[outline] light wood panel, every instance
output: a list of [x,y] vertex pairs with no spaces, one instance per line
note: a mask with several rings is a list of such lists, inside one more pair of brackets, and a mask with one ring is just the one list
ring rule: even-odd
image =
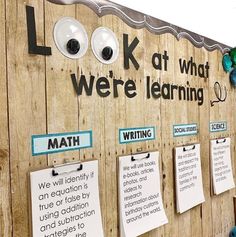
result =
[[[75,18],[76,13],[76,9],[75,5],[65,7],[60,5],[56,5],[46,2],[45,9],[45,23],[47,27],[45,36],[46,40],[46,44],[52,47],[52,56],[46,57],[46,82],[47,114],[47,131],[49,134],[70,132],[78,132],[79,109],[78,100],[74,93],[72,84],[70,74],[76,72],[76,60],[70,59],[63,55],[56,46],[53,36],[54,31],[54,27],[58,20],[64,17],[70,17]],[[75,160],[79,160],[79,151],[70,151],[68,152],[48,155],[48,165],[58,164]]]
[[10,166],[9,153],[9,145],[8,122],[8,115],[7,82],[6,55],[6,38],[5,25],[6,27],[5,20],[6,15],[5,12],[5,0],[0,0],[0,26],[1,24],[0,33],[0,55],[1,59],[0,68],[0,103],[1,107],[0,112],[0,236],[5,237],[10,237],[12,229],[11,214],[11,195],[10,190],[11,192],[10,179],[10,171],[9,164]]
[[37,157],[32,157],[31,148],[31,136],[34,134],[42,134],[46,133],[46,115],[45,84],[45,58],[41,56],[28,55],[28,46],[26,22],[26,4],[31,5],[35,8],[35,16],[37,28],[37,40],[39,45],[44,45],[44,1],[6,1],[7,27],[7,58],[9,113],[10,154],[11,172],[11,189],[13,229],[13,236],[30,236],[29,209],[29,199],[28,172],[33,168],[45,167],[47,164],[47,160],[45,156]]
[[[210,151],[209,140],[215,138],[231,136],[232,163],[235,177],[235,129],[236,117],[234,112],[235,90],[229,83],[229,74],[224,73],[221,63],[222,55],[219,51],[208,52],[205,48],[196,48],[186,39],[177,40],[172,34],[155,35],[144,29],[135,29],[128,26],[118,17],[111,14],[100,18],[90,9],[84,5],[74,5],[62,6],[43,1],[30,0],[24,1],[0,0],[1,15],[0,22],[4,26],[6,3],[6,32],[3,26],[0,30],[1,55],[0,96],[1,107],[0,115],[0,236],[6,237],[31,236],[30,223],[28,172],[33,169],[38,169],[67,161],[95,159],[99,159],[99,183],[103,225],[105,237],[119,237],[119,214],[117,182],[118,169],[117,156],[143,151],[156,150],[160,151],[160,172],[162,196],[169,223],[164,226],[146,233],[141,237],[219,237],[227,237],[230,229],[234,224],[233,198],[235,189],[216,196],[211,195],[210,161],[209,157]],[[187,144],[200,143],[204,192],[206,201],[202,204],[182,214],[177,214],[176,209],[174,162],[173,148]],[[72,132],[86,130],[93,130],[93,148],[33,157],[31,149],[31,136],[37,134]],[[54,24],[60,19],[68,16],[79,20],[88,34],[89,47],[85,55],[77,60],[68,59],[60,53],[55,44],[53,37]],[[100,25],[110,28],[116,35],[120,45],[119,57],[116,62],[110,65],[104,65],[95,58],[91,48],[91,35]],[[177,91],[174,100],[147,98],[147,75],[152,83],[156,82],[187,87],[187,80],[191,87],[204,88],[204,103],[200,106],[197,101],[189,101],[179,100]],[[110,83],[111,95],[105,98],[99,96],[94,85],[92,96],[83,95],[77,96],[70,78],[73,72],[79,81],[81,74],[86,76],[87,82],[91,74],[95,77],[94,84],[99,77],[107,77]],[[38,45],[49,45],[52,49],[52,56],[28,55],[28,49],[25,4],[34,6],[35,12]],[[119,144],[119,128],[156,126],[156,139],[152,141],[123,144]],[[209,78],[202,78],[179,72],[179,58],[188,60],[192,57],[197,64],[209,62],[210,68]],[[141,68],[136,70],[131,62],[128,70],[124,70],[123,34],[128,34],[130,44],[136,36],[140,42],[133,52]],[[137,96],[131,99],[126,97],[122,85],[118,89],[119,97],[113,98],[113,79],[132,80],[136,83]],[[196,123],[199,130],[197,135],[184,137],[173,137],[173,125]],[[151,56],[155,53],[163,54],[166,50],[169,57],[167,71],[154,69]],[[228,96],[226,101],[210,106],[210,100],[215,100],[214,85],[216,81],[227,88]],[[209,122],[227,120],[228,128],[227,132],[209,133]]]

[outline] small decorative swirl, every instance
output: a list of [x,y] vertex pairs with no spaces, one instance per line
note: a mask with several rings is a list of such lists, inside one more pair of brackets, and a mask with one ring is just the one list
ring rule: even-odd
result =
[[[212,40],[207,38],[177,27],[173,25],[160,20],[138,12],[134,10],[124,7],[120,6],[120,5],[108,2],[105,0],[47,0],[50,2],[57,4],[63,4],[65,5],[78,3],[83,4],[87,6],[95,12],[99,17],[110,14],[113,14],[121,18],[125,23],[134,28],[138,28],[139,29],[144,27],[152,33],[157,34],[171,33],[179,40],[182,38],[186,38],[195,46],[199,48],[203,47],[209,51],[212,51],[218,49],[223,53],[227,52],[232,48],[225,45]],[[146,20],[152,18],[153,23],[158,26],[155,26]]]

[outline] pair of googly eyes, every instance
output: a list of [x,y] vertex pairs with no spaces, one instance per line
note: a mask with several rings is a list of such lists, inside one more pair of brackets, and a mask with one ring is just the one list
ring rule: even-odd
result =
[[[57,47],[62,54],[69,58],[74,59],[78,59],[84,56],[88,48],[88,37],[85,29],[81,23],[75,19],[70,17],[64,17],[58,21],[55,25],[54,30],[54,40]],[[118,57],[119,53],[119,43],[113,31],[108,28],[104,27],[99,27],[94,31],[92,35],[91,42],[92,50],[96,58],[101,62],[105,64],[110,64],[116,61]]]

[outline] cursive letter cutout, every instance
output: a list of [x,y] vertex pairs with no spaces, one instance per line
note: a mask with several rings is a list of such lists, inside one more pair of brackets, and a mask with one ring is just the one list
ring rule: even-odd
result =
[[217,100],[211,101],[210,100],[211,106],[214,106],[215,103],[224,102],[226,100],[227,96],[227,91],[225,86],[224,89],[225,92],[223,96],[223,89],[220,84],[219,82],[215,82],[214,86],[214,90]]

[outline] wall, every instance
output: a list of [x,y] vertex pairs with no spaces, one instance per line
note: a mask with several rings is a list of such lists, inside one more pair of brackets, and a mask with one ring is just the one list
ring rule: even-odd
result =
[[[145,28],[137,29],[130,27],[117,16],[111,14],[100,17],[92,10],[84,5],[74,5],[62,6],[43,1],[29,0],[7,1],[1,0],[0,31],[1,62],[0,87],[0,199],[0,236],[7,237],[30,236],[30,207],[28,174],[30,170],[39,169],[56,164],[64,163],[65,159],[82,161],[93,158],[99,160],[99,174],[101,206],[105,237],[119,237],[118,223],[117,162],[118,155],[134,153],[138,150],[159,150],[161,155],[160,168],[163,200],[169,223],[142,236],[147,237],[164,236],[189,237],[228,236],[229,231],[235,224],[233,203],[234,189],[213,197],[210,177],[209,144],[210,139],[222,137],[231,137],[232,164],[235,175],[235,126],[236,118],[234,114],[235,90],[229,83],[229,75],[224,72],[221,64],[222,52],[215,50],[211,52],[204,48],[197,48],[187,39],[177,40],[175,36],[169,33],[157,35],[151,33]],[[97,61],[90,46],[85,56],[78,60],[71,60],[62,55],[56,47],[53,38],[53,26],[63,15],[77,18],[85,27],[90,41],[93,31],[100,26],[106,26],[114,31],[120,43],[120,53],[117,61],[110,65],[104,65]],[[176,213],[173,158],[173,147],[197,142],[201,144],[201,156],[205,203],[194,208],[180,215]],[[92,129],[94,145],[90,149],[38,156],[32,156],[31,145],[31,135],[38,134],[72,132]],[[130,79],[135,81],[138,95],[131,99],[126,97],[122,88],[118,89],[119,97],[115,98],[111,95],[106,98],[99,97],[94,90],[92,96],[77,96],[71,81],[70,74],[75,73],[78,79],[82,73],[88,77],[91,73],[96,78],[100,76],[107,76],[112,69],[114,77],[125,81]],[[148,75],[154,81],[186,86],[188,80],[191,86],[204,89],[204,102],[199,106],[197,101],[191,101],[146,98],[146,79]],[[28,53],[28,43],[25,8],[26,4],[35,7],[38,45],[52,46],[52,56],[32,55]],[[119,144],[118,132],[120,128],[144,127],[145,126],[157,126],[157,140],[123,145]],[[191,56],[197,64],[209,62],[210,67],[209,76],[204,78],[181,73],[179,69],[179,58],[189,60]],[[128,34],[130,42],[136,37],[140,40],[139,45],[133,53],[140,66],[137,71],[130,62],[130,69],[124,71],[123,60],[123,33]],[[189,124],[197,123],[199,131],[197,135],[185,137],[173,137],[172,125],[177,124]],[[169,53],[168,71],[154,69],[151,59],[154,52],[164,53],[164,49]],[[210,100],[215,100],[214,85],[216,81],[227,88],[227,101],[210,106]],[[228,130],[220,133],[209,133],[209,125],[210,121],[227,121]]]

